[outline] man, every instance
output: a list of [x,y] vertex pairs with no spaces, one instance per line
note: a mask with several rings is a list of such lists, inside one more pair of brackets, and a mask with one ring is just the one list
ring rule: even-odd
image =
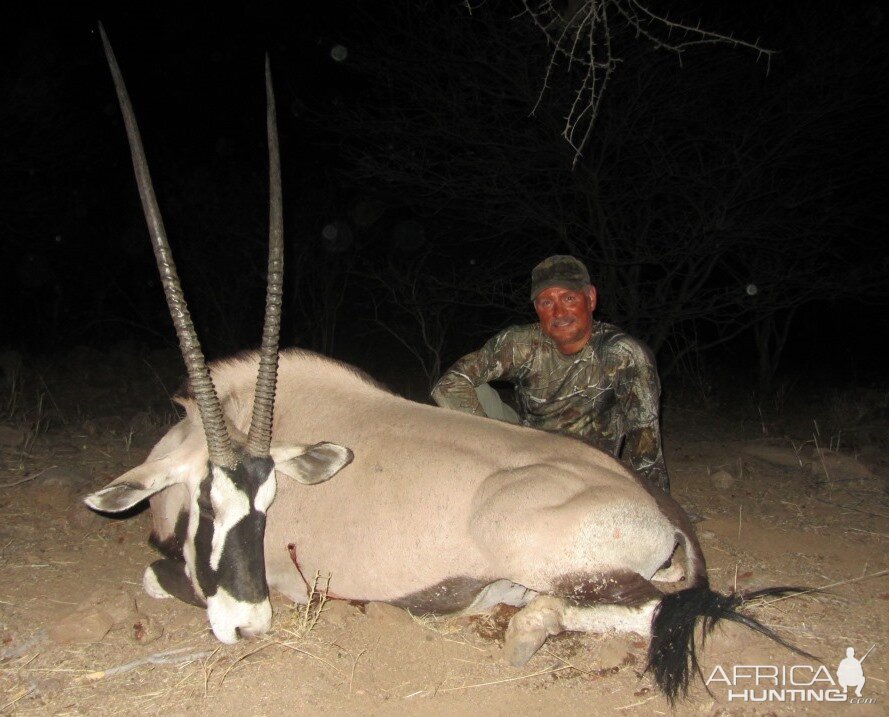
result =
[[[642,476],[669,493],[669,481],[662,453],[659,423],[660,385],[653,357],[645,345],[614,326],[593,319],[597,296],[585,266],[573,256],[553,255],[532,270],[531,300],[540,321],[535,324],[509,327],[488,341],[481,349],[458,360],[437,383],[431,395],[439,406],[516,422],[544,430],[575,436],[627,462]],[[502,402],[488,382],[500,379],[514,383],[519,407],[518,416]]]

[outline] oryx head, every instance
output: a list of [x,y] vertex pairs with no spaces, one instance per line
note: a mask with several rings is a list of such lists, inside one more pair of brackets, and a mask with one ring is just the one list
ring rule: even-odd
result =
[[[126,126],[139,191],[164,289],[189,377],[190,388],[199,411],[204,435],[192,431],[175,451],[137,467],[84,499],[88,506],[104,512],[121,512],[172,484],[184,484],[190,495],[187,535],[183,547],[182,576],[189,581],[197,599],[205,602],[213,631],[222,642],[233,643],[241,635],[258,635],[271,627],[271,611],[265,574],[264,545],[266,514],[276,494],[276,469],[307,484],[324,482],[352,460],[351,450],[334,444],[272,446],[272,422],[277,374],[283,267],[283,228],[280,165],[273,93],[268,57],[266,61],[267,115],[270,173],[270,236],[266,311],[253,409],[247,438],[233,440],[190,318],[158,208],[133,110],[119,69],[103,27],[99,27]],[[145,575],[146,589],[157,596],[164,591],[151,567]]]

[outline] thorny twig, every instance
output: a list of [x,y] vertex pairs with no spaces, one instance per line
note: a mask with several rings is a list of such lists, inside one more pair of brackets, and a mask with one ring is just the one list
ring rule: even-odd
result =
[[[615,29],[612,19],[615,13],[636,36],[650,42],[655,48],[673,52],[680,61],[684,51],[697,45],[718,44],[748,49],[767,59],[767,69],[774,51],[764,48],[757,42],[747,42],[733,36],[674,21],[654,13],[637,0],[573,0],[564,11],[558,11],[550,0],[523,0],[524,13],[544,35],[553,49],[532,114],[537,110],[546,91],[550,89],[553,73],[560,59],[567,61],[567,72],[578,66],[582,76],[565,120],[563,136],[574,150],[575,167],[590,139],[607,85],[620,60],[612,45]],[[681,36],[678,41],[672,39],[675,34]]]

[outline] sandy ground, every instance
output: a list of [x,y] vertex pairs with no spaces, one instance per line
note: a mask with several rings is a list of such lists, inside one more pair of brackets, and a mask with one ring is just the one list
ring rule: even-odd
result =
[[[824,661],[824,670],[745,628],[731,623],[715,630],[700,653],[703,676],[717,675],[708,693],[697,679],[687,700],[672,709],[644,672],[646,643],[636,636],[569,634],[554,638],[521,670],[500,659],[505,615],[473,620],[410,615],[396,608],[329,601],[307,612],[275,596],[275,626],[269,636],[226,647],[213,639],[203,611],[180,603],[150,599],[141,589],[141,574],[154,555],[146,540],[150,523],[146,512],[118,521],[91,514],[78,499],[142,460],[172,418],[162,386],[175,383],[155,362],[85,355],[72,363],[77,369],[40,374],[41,388],[29,394],[21,384],[7,387],[5,423],[0,424],[0,715],[296,715],[308,713],[390,715],[607,715],[889,715],[889,556],[889,504],[885,445],[806,461],[805,440],[728,420],[722,411],[667,411],[666,444],[675,497],[705,518],[697,525],[715,590],[726,591],[776,585],[833,586],[820,593],[747,605],[748,612]],[[766,671],[794,666],[797,686],[818,677],[814,687],[831,689],[838,665],[851,645],[859,658],[874,645],[862,665],[865,681],[862,704],[771,699],[754,703],[730,697],[726,676],[736,691],[793,686],[750,678],[754,664]]]

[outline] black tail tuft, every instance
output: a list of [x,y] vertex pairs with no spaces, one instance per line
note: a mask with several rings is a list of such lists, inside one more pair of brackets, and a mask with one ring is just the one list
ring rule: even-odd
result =
[[756,620],[736,611],[737,607],[747,600],[761,597],[806,591],[806,588],[786,587],[767,588],[750,593],[722,595],[703,585],[664,596],[656,609],[652,623],[652,636],[649,648],[646,671],[651,671],[659,688],[665,693],[672,706],[677,699],[686,697],[693,671],[701,674],[696,652],[695,629],[699,618],[703,618],[702,644],[720,619],[737,622],[759,632],[800,655],[818,661],[816,657],[795,647]]

